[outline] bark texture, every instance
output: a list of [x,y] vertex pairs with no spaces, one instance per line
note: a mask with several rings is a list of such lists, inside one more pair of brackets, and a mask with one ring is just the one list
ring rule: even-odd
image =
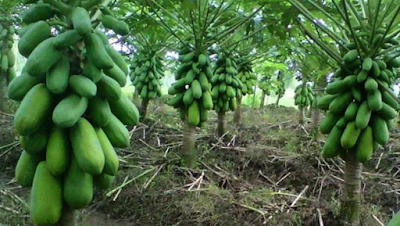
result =
[[264,106],[265,99],[266,95],[265,92],[262,92],[261,100],[260,104],[260,108],[263,108]]
[[196,167],[197,157],[197,152],[195,148],[196,136],[195,132],[196,128],[195,126],[189,125],[186,121],[185,126],[183,133],[183,138],[181,150],[181,154],[182,162],[184,166],[190,168],[194,168]]
[[227,126],[225,118],[226,117],[226,113],[224,112],[218,112],[218,126],[217,130],[218,136],[219,137],[223,136],[227,131]]
[[141,108],[141,116],[142,120],[146,118],[147,116],[147,111],[149,100],[147,99],[142,99]]
[[233,121],[235,122],[233,123],[239,124],[241,121],[241,108],[242,96],[236,98],[237,104],[237,108],[236,108]]
[[75,226],[75,211],[67,207],[63,207],[63,212],[61,218],[57,224],[55,225],[58,226]]
[[342,197],[340,213],[345,225],[348,226],[360,226],[361,197],[361,178],[362,164],[356,161],[356,155],[355,150],[349,150],[347,155],[345,167],[344,184],[344,192]]

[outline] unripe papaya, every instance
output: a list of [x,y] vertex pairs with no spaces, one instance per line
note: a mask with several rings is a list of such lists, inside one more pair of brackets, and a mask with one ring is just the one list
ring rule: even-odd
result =
[[54,98],[44,84],[38,84],[31,89],[25,96],[15,114],[14,121],[14,125],[18,133],[23,136],[31,134],[37,131],[45,122],[47,117],[51,114]]
[[104,15],[101,17],[101,21],[104,27],[110,29],[111,29],[116,33],[123,36],[128,34],[129,32],[129,26],[123,21],[118,20],[113,17],[114,16],[108,15]]
[[103,151],[105,157],[105,161],[104,168],[102,174],[107,174],[113,176],[115,176],[118,170],[119,162],[118,157],[111,143],[108,138],[104,132],[101,128],[95,128],[96,132],[98,138]]
[[99,94],[108,100],[118,100],[121,96],[121,88],[119,84],[113,79],[108,76],[106,76],[104,75],[97,84],[97,87]]
[[188,123],[193,126],[197,126],[200,122],[200,115],[199,106],[197,102],[198,101],[193,101],[191,105],[189,106],[188,111]]
[[18,43],[18,49],[22,56],[28,57],[32,52],[39,44],[45,40],[50,37],[51,32],[50,27],[45,21],[40,21],[35,23],[34,23],[29,30],[27,30],[25,34],[21,38]]
[[344,148],[341,147],[340,141],[342,134],[343,131],[339,128],[337,127],[333,127],[332,131],[330,133],[322,150],[322,156],[325,158],[332,158],[339,154],[340,150]]
[[7,96],[11,99],[17,101],[22,101],[22,100],[29,91],[36,85],[41,82],[41,79],[31,76],[28,74],[23,72],[22,74],[11,81],[8,87],[8,91]]
[[111,69],[114,65],[114,63],[112,59],[108,54],[105,48],[104,44],[99,36],[95,33],[89,33],[85,38],[86,51],[87,55],[89,58],[98,68],[103,69]]
[[30,197],[30,216],[33,223],[38,226],[43,226],[52,225],[56,224],[59,220],[61,216],[63,199],[62,198],[62,184],[60,180],[51,174],[47,167],[46,162],[42,160],[38,165],[36,169],[32,186]]
[[20,136],[20,141],[21,145],[27,153],[31,154],[32,155],[43,153],[46,147],[48,139],[48,128],[47,123],[43,125],[42,125],[39,130],[31,134],[26,135],[24,136]]
[[368,93],[367,98],[369,108],[373,111],[379,111],[382,107],[383,102],[382,101],[382,96],[380,91],[378,90],[376,90],[376,91],[372,93]]
[[97,87],[95,83],[91,80],[88,78],[81,75],[74,75],[69,77],[69,79],[68,83],[69,87],[73,92],[81,97],[87,98],[89,99],[95,96],[97,92]]
[[54,176],[58,176],[64,173],[69,165],[70,153],[70,143],[68,137],[67,131],[56,126],[52,126],[46,148],[46,160],[48,169]]
[[111,176],[107,174],[103,173],[102,174],[94,176],[93,179],[95,186],[101,189],[108,189],[112,184],[115,178],[114,176]]
[[63,93],[67,89],[70,69],[70,65],[67,57],[63,56],[56,64],[52,66],[46,76],[46,85],[50,92],[54,93],[55,94],[59,94]]
[[100,96],[95,96],[95,97],[89,100],[89,102],[88,107],[86,112],[91,123],[97,126],[104,127],[108,124],[110,117],[111,113],[111,109],[109,104],[107,100]]
[[125,126],[123,124],[115,115],[111,114],[109,122],[107,126],[103,127],[103,130],[114,147],[121,147],[119,148],[128,147],[129,145],[129,132]]
[[372,128],[369,126],[362,130],[357,143],[356,150],[356,158],[358,162],[364,163],[369,160],[371,159],[373,150],[374,143]]
[[355,122],[357,127],[362,130],[363,129],[365,129],[370,121],[371,115],[371,111],[369,108],[367,101],[364,101],[359,107],[357,111],[356,119]]
[[78,42],[84,38],[75,30],[68,30],[56,36],[53,43],[56,48],[60,49],[64,49],[71,46],[76,44]]
[[71,13],[71,20],[75,31],[76,30],[77,31],[79,35],[84,36],[92,31],[92,28],[90,16],[87,10],[81,7],[77,7],[73,9]]
[[112,113],[120,120],[123,124],[132,126],[137,124],[139,120],[139,112],[135,104],[125,95],[121,95],[120,99],[116,101],[109,101],[111,108]]
[[100,143],[95,130],[91,124],[84,118],[80,118],[76,124],[70,129],[69,133],[72,147],[75,158],[79,166],[83,171],[92,175],[98,175],[103,171],[105,160],[104,154],[101,147]]
[[85,112],[87,108],[88,104],[88,102],[87,98],[81,97],[75,94],[70,94],[61,101],[58,103],[53,112],[52,118],[54,123],[58,126],[62,128],[68,128],[74,126]]
[[22,186],[31,186],[34,179],[34,177],[35,171],[37,166],[40,161],[40,158],[35,155],[31,155],[26,152],[27,151],[22,151],[22,152],[18,160],[15,170],[15,177],[18,183]]
[[63,195],[65,201],[71,209],[79,209],[83,208],[90,203],[93,197],[93,176],[87,173],[80,168],[76,160],[73,158],[64,178]]
[[321,122],[319,127],[322,134],[326,134],[330,133],[332,129],[340,118],[340,116],[334,114],[329,111],[328,111],[325,116],[325,117]]
[[348,123],[343,133],[340,141],[343,148],[347,150],[353,147],[356,143],[360,134],[361,131],[362,130],[357,127],[355,122],[353,121]]
[[59,49],[55,48],[53,42],[55,38],[53,37],[45,40],[38,45],[32,52],[29,56],[25,65],[24,69],[29,75],[34,76],[39,76],[44,74],[48,72],[51,67],[60,60],[63,55],[63,51]]
[[351,92],[346,92],[336,97],[331,103],[329,107],[329,111],[335,114],[339,114],[346,110],[347,106],[353,101],[353,96]]
[[325,95],[319,98],[317,102],[317,107],[322,110],[328,110],[331,103],[336,97],[336,95],[332,95],[326,94],[328,95]]
[[376,115],[374,115],[373,117],[372,115],[370,126],[371,126],[374,139],[378,144],[382,145],[386,145],[389,140],[389,130],[386,121],[380,117]]

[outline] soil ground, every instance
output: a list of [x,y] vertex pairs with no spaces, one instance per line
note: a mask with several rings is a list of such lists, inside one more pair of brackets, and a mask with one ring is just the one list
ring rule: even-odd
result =
[[[188,169],[180,166],[179,151],[181,144],[181,123],[174,109],[157,102],[149,104],[149,118],[131,130],[131,147],[117,150],[120,157],[120,170],[112,187],[106,191],[96,190],[95,197],[91,205],[77,214],[77,226],[126,226],[130,225],[151,226],[187,226],[192,225],[245,226],[272,225],[276,226],[325,225],[331,226],[342,225],[338,218],[339,202],[342,192],[343,171],[344,161],[338,158],[326,160],[321,158],[319,153],[324,143],[325,136],[316,133],[309,122],[302,126],[297,123],[297,110],[293,108],[267,106],[262,109],[243,109],[243,119],[240,125],[231,124],[233,113],[228,114],[229,131],[223,139],[215,136],[216,116],[213,112],[207,126],[198,130],[197,147],[199,158],[197,169]],[[399,129],[394,129],[389,144],[375,153],[373,159],[365,165],[362,176],[363,202],[362,217],[364,226],[378,226],[387,223],[393,212],[398,211],[400,206],[399,179],[400,165],[398,157],[400,153],[399,141],[400,133]],[[29,189],[19,187],[13,178],[15,165],[21,149],[12,128],[12,115],[1,114],[0,122],[0,225],[13,226],[31,225],[29,221],[28,205]]]

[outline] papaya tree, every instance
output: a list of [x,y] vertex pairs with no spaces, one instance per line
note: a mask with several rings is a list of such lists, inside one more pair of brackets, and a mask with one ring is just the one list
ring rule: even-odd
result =
[[[333,17],[313,1],[308,1],[324,15],[326,20],[323,25],[309,10],[296,0],[289,1],[300,11],[302,15],[315,25],[318,32],[327,34],[333,40],[329,43],[320,38],[317,34],[303,25],[303,21],[299,21],[298,26],[337,63],[337,68],[330,83],[325,89],[325,94],[318,102],[318,107],[326,111],[325,119],[321,122],[320,131],[325,134],[329,134],[322,150],[322,157],[329,158],[339,156],[345,160],[344,191],[341,201],[340,214],[345,225],[360,226],[360,212],[362,208],[361,197],[361,180],[362,164],[371,159],[374,151],[389,141],[389,130],[393,125],[399,105],[398,100],[393,93],[392,86],[394,81],[398,78],[397,71],[400,66],[398,47],[399,43],[398,36],[400,31],[398,22],[399,18],[400,6],[394,1],[354,1],[341,0],[340,2],[332,1],[333,6],[340,18]],[[337,29],[343,31],[338,34]]]
[[4,1],[0,1],[1,6],[0,11],[0,111],[8,111],[7,92],[7,86],[11,81],[12,79],[16,77],[15,66],[16,58],[15,54],[13,50],[14,40],[15,27],[16,18],[12,15],[16,2],[12,1],[6,1],[2,0]]
[[68,1],[45,0],[41,1],[25,1],[24,11],[21,15],[22,27],[19,32],[20,38],[18,47],[21,54],[28,58],[22,73],[9,84],[8,97],[21,103],[15,114],[14,121],[15,130],[19,134],[22,151],[15,170],[15,177],[20,186],[31,187],[29,207],[31,221],[36,225],[74,225],[74,210],[83,208],[90,204],[94,194],[93,186],[104,189],[110,186],[118,170],[118,157],[114,148],[126,147],[130,144],[129,133],[125,125],[135,125],[139,118],[137,107],[120,90],[127,82],[127,66],[120,55],[110,44],[104,33],[96,28],[100,25],[101,30],[112,30],[118,35],[126,35],[129,31],[127,24],[107,14],[99,14],[98,8],[107,8],[106,2],[100,6],[99,1]]
[[176,42],[173,41],[170,34],[165,32],[163,27],[162,27],[152,18],[142,10],[138,10],[143,8],[143,4],[139,6],[132,3],[126,3],[128,8],[136,12],[127,18],[131,33],[125,40],[128,45],[129,52],[127,54],[130,58],[130,77],[135,90],[134,97],[140,97],[141,101],[141,115],[142,119],[146,118],[148,105],[150,101],[162,95],[161,91],[162,83],[161,81],[164,76],[165,68],[164,64],[166,49],[173,49]]
[[275,87],[274,86],[271,80],[271,76],[263,76],[258,82],[258,87],[261,89],[262,93],[260,101],[260,107],[263,108],[267,97],[273,92]]
[[[211,80],[213,104],[214,104],[214,109],[218,115],[218,120],[217,135],[220,137],[227,132],[226,119],[225,119],[227,111],[235,111],[237,108],[237,98],[242,98],[242,92],[247,84],[242,82],[241,74],[239,73],[240,65],[238,65],[235,59],[239,58],[236,51],[235,51],[239,44],[244,41],[254,37],[255,33],[249,35],[245,34],[244,29],[242,32],[236,31],[234,36],[227,37],[219,43],[219,48],[216,50],[217,54],[217,60],[215,64],[214,74]],[[258,31],[262,31],[261,27]],[[241,32],[244,35],[240,35]]]
[[[140,37],[142,38],[136,37],[137,44],[135,46],[137,50],[136,54],[133,58],[131,62],[130,69],[130,75],[132,83],[135,88],[135,93],[140,96],[141,100],[141,115],[143,119],[146,118],[148,105],[149,101],[157,97],[161,97],[161,88],[162,84],[161,80],[164,75],[164,65],[163,63],[164,49],[158,45],[155,38],[159,36],[149,36],[148,38],[144,37],[148,34],[141,34]],[[142,40],[139,43],[138,40]],[[157,40],[161,41],[160,39]]]
[[309,84],[304,80],[303,79],[302,83],[295,88],[295,105],[298,106],[299,110],[299,124],[304,124],[306,116],[305,115],[305,110],[313,104],[314,100],[314,93],[311,85]]
[[280,69],[277,73],[276,78],[277,76],[277,89],[275,93],[277,99],[275,103],[276,106],[279,106],[279,103],[281,99],[284,95],[286,90],[285,85],[284,75],[283,74],[281,70]]
[[236,110],[237,105],[236,98],[242,95],[241,90],[243,85],[238,78],[237,64],[232,56],[232,52],[223,51],[221,50],[218,54],[218,58],[216,64],[213,77],[211,78],[212,94],[214,109],[218,115],[218,124],[217,133],[220,138],[223,135],[227,132],[227,128],[225,116],[226,116],[226,112]]
[[253,94],[254,88],[255,84],[256,86],[257,79],[256,75],[253,73],[252,62],[250,58],[249,54],[245,55],[242,55],[243,52],[239,54],[236,60],[238,67],[238,78],[241,82],[243,84],[242,86],[241,95],[236,98],[237,100],[237,107],[235,112],[233,121],[236,123],[240,123],[241,121],[241,112],[242,100],[243,96],[247,95],[248,94]]
[[[181,151],[182,164],[190,168],[195,168],[197,161],[197,155],[195,147],[195,135],[196,127],[201,127],[208,119],[208,111],[213,108],[213,104],[211,94],[211,86],[210,81],[213,76],[209,51],[208,51],[211,46],[232,33],[260,11],[258,9],[248,16],[238,15],[235,11],[233,1],[217,2],[214,6],[214,2],[206,0],[202,1],[185,1],[180,5],[170,5],[173,14],[166,10],[164,6],[153,0],[151,0],[153,17],[172,35],[179,40],[180,44],[179,53],[179,59],[180,65],[175,75],[176,80],[167,92],[175,97],[168,103],[179,110],[181,118],[184,123],[184,132]],[[164,14],[160,16],[160,11]]]

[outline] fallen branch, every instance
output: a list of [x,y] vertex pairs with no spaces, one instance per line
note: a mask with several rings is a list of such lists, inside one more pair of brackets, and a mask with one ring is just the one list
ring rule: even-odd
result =
[[124,182],[119,186],[112,190],[107,193],[106,196],[109,197],[113,194],[119,190],[123,188],[134,181],[142,177],[156,169],[155,167],[152,168],[145,171],[139,175],[135,177],[128,181]]

